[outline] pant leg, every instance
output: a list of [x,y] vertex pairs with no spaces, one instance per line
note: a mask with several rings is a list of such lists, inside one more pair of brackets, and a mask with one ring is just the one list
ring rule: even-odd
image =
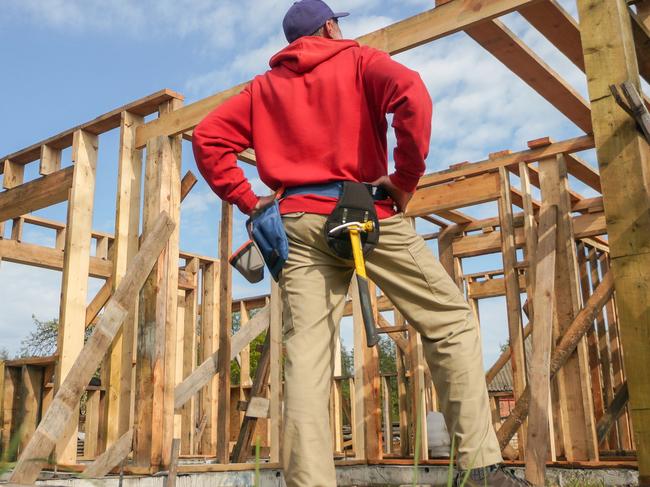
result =
[[422,238],[416,234],[409,221],[400,214],[381,221],[381,233],[379,245],[368,257],[366,263],[367,274],[384,292],[422,337],[424,354],[432,374],[442,411],[450,434],[455,433],[461,468],[486,466],[503,461],[492,424],[482,359],[481,343],[475,319],[461,292],[429,249]]
[[284,303],[283,322],[286,353],[285,364],[284,412],[282,450],[282,462],[287,487],[332,487],[336,485],[328,407],[332,380],[336,338],[352,273],[351,265],[331,254],[323,238],[324,218],[318,215],[304,214],[289,214],[283,218],[290,246],[289,258],[281,274],[280,285]]

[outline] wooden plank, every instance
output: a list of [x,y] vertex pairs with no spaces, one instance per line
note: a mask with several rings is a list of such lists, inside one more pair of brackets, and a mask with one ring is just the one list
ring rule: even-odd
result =
[[68,374],[59,388],[52,403],[21,456],[10,478],[11,482],[28,484],[34,482],[58,439],[66,434],[67,426],[76,413],[79,399],[128,313],[127,309],[132,302],[131,298],[142,286],[173,230],[174,222],[163,212],[153,226],[124,278],[108,304],[92,334],[77,357],[71,369],[73,373]]
[[74,168],[70,167],[46,176],[38,178],[16,187],[0,193],[0,221],[4,221],[68,200],[68,193],[73,183],[73,176]]
[[[481,22],[487,19],[499,17],[533,2],[535,0],[466,0],[462,2],[452,2],[441,7],[435,8],[380,29],[358,38],[357,42],[383,50],[393,55],[454,33]],[[192,129],[213,109],[241,91],[249,82],[245,82],[199,101],[188,105],[173,115],[163,116],[146,124],[138,129],[136,145],[141,148],[153,137],[163,135],[177,135]]]
[[413,217],[425,215],[442,210],[449,210],[482,203],[496,199],[499,195],[499,179],[496,173],[487,173],[457,181],[447,182],[442,184],[418,189],[409,203],[406,210],[406,216]]
[[276,282],[272,280],[271,285],[270,314],[269,319],[270,347],[270,445],[271,446],[270,457],[271,462],[280,462],[280,451],[282,420],[282,362],[283,352],[282,348],[283,338],[282,331],[283,327],[282,318],[282,303],[280,289]]
[[230,419],[230,355],[232,328],[232,267],[229,262],[229,258],[232,252],[232,240],[233,210],[232,205],[222,201],[222,209],[219,238],[219,318],[219,349],[223,353],[219,353],[219,363],[220,373],[218,379],[218,389],[219,393],[217,425],[217,460],[222,463],[229,463]]
[[24,166],[13,162],[9,159],[4,160],[3,189],[10,189],[14,188],[23,184],[24,176]]
[[464,30],[468,35],[494,56],[576,125],[586,133],[591,133],[592,128],[589,105],[575,90],[530,49],[511,31],[501,22],[497,20],[488,21]]
[[[58,343],[57,349],[59,354],[56,377],[55,390],[59,388],[67,376],[84,344],[85,321],[88,277],[89,273],[90,245],[95,182],[95,171],[98,147],[98,140],[95,135],[82,131],[76,131],[74,135],[72,158],[74,162],[73,171],[73,178],[68,205],[67,229],[62,277]],[[76,464],[76,444],[78,416],[78,403],[66,433],[57,444],[57,462],[61,464]],[[56,175],[42,177],[43,181]]]
[[[575,318],[557,344],[552,354],[550,364],[550,374],[551,380],[564,365],[576,348],[593,321],[595,313],[603,307],[614,291],[614,282],[613,275],[610,271],[603,279],[601,283]],[[508,417],[497,432],[497,438],[502,449],[506,446],[528,414],[530,403],[530,389],[528,386],[525,392],[515,406]]]
[[167,479],[166,480],[165,487],[175,487],[176,483],[177,474],[178,466],[178,460],[180,452],[180,446],[181,440],[178,438],[174,438],[172,442],[172,448],[170,457],[170,461]]
[[535,325],[533,332],[533,346],[532,359],[529,365],[529,374],[531,402],[528,427],[527,448],[525,457],[526,467],[526,479],[534,485],[543,485],[545,481],[545,468],[550,446],[549,421],[550,387],[550,359],[552,347],[552,336],[554,307],[555,263],[557,220],[557,206],[551,205],[544,207],[540,216],[539,241],[535,263],[537,280],[533,300],[536,304]]
[[198,181],[196,177],[192,172],[188,170],[181,180],[181,201],[183,201],[193,188]]
[[[130,262],[138,251],[141,189],[142,183],[142,151],[133,148],[136,127],[144,122],[144,117],[128,112],[122,112],[120,122],[120,131],[115,230],[115,237],[113,241],[113,289],[117,287],[123,277]],[[112,345],[103,368],[103,381],[107,391],[105,398],[103,427],[107,448],[125,434],[131,427],[131,398],[133,389],[132,380],[134,353],[133,355],[137,314],[137,297],[134,297],[133,315],[128,318],[116,337]]]
[[25,449],[31,437],[34,433],[41,418],[41,412],[43,381],[43,368],[35,366],[23,365],[21,371],[20,405],[21,417],[19,432],[21,436],[20,443],[20,450]]
[[385,454],[390,454],[392,449],[393,439],[391,413],[391,403],[390,382],[387,377],[381,377],[382,393],[382,408],[383,430],[383,450]]
[[[555,157],[539,160],[540,183],[543,200],[558,207],[558,222],[555,283],[555,340],[559,339],[576,316],[580,308],[581,300],[576,252],[575,237],[571,223],[571,207],[568,192],[568,181],[564,157],[560,155]],[[591,389],[589,385],[588,355],[586,340],[582,340],[578,346],[577,351],[559,373],[557,383],[559,391],[563,440],[567,460],[597,460],[598,454],[595,433],[595,420],[593,414]]]
[[420,188],[456,179],[464,176],[466,177],[483,173],[498,169],[499,167],[516,166],[521,162],[535,162],[541,159],[563,153],[569,153],[578,152],[594,148],[594,142],[593,137],[589,135],[583,136],[554,143],[542,147],[519,152],[512,153],[478,162],[473,163],[462,166],[456,169],[450,169],[437,172],[423,176],[419,181],[418,188]]
[[[506,290],[506,300],[509,341],[511,349],[511,362],[513,381],[513,390],[515,401],[520,398],[526,386],[526,361],[525,357],[521,311],[520,288],[516,267],[517,260],[511,198],[511,188],[508,171],[503,167],[499,168],[500,184],[499,215],[501,228],[502,246],[502,255],[504,274],[504,282]],[[518,438],[520,452],[524,452],[525,425],[522,425],[522,433]]]
[[45,140],[36,143],[26,148],[0,158],[0,160],[10,159],[17,163],[24,164],[37,160],[41,157],[41,147],[46,145],[52,149],[59,150],[70,147],[73,143],[73,133],[79,130],[83,130],[91,134],[98,135],[120,126],[121,114],[126,111],[142,116],[149,115],[157,111],[160,104],[172,99],[182,100],[183,96],[168,89],[164,89],[115,109],[98,117],[93,120],[67,130]]
[[[207,384],[218,371],[217,365],[218,355],[218,349],[203,361],[182,383],[178,385],[175,391],[175,406],[177,409],[183,406],[191,396],[199,391],[203,386]],[[231,344],[231,360],[254,338],[269,327],[270,309],[268,305],[261,310],[238,332],[233,336]]]
[[567,12],[563,8],[556,0],[544,0],[528,5],[518,10],[521,15],[564,54],[571,62],[584,72],[584,58],[583,58],[579,27],[575,19]]
[[112,469],[123,461],[132,450],[133,436],[133,430],[130,430],[123,435],[109,448],[102,454],[96,458],[94,462],[88,465],[83,472],[83,477],[88,478],[98,478],[105,477]]

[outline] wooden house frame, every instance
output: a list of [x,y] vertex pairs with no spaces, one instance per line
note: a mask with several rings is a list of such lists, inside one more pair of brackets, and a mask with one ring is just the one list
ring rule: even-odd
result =
[[[7,361],[0,366],[0,416],[2,450],[6,452],[19,424],[23,424],[19,461],[10,480],[32,484],[54,448],[50,461],[82,472],[86,467],[75,449],[79,396],[87,389],[85,460],[96,460],[86,472],[102,476],[126,459],[126,472],[238,470],[250,456],[253,433],[262,423],[270,466],[279,464],[282,399],[281,305],[276,285],[267,296],[233,301],[231,296],[232,206],[222,205],[217,259],[183,252],[179,248],[180,204],[195,182],[180,173],[182,138],[191,140],[192,130],[208,112],[241,90],[245,83],[185,106],[181,95],[166,89],[0,159],[4,191],[0,192],[0,228],[11,221],[11,238],[0,238],[0,259],[62,271],[59,344],[54,359]],[[516,406],[497,434],[504,449],[517,431],[520,450],[505,453],[526,463],[527,477],[539,483],[547,461],[594,465],[616,465],[622,455],[635,455],[630,464],[638,465],[641,485],[650,485],[650,383],[645,375],[650,342],[650,149],[631,117],[617,105],[609,87],[629,80],[640,90],[640,76],[650,81],[650,0],[577,0],[580,25],[553,0],[437,0],[435,8],[360,37],[358,41],[394,55],[463,30],[583,131],[585,135],[556,142],[542,135],[521,152],[495,152],[480,162],[456,164],[422,178],[406,215],[436,224],[440,231],[423,237],[437,242],[440,261],[477,310],[478,299],[505,295],[510,345],[487,373],[488,382],[507,361],[511,362]],[[375,303],[380,328],[396,342],[397,379],[380,376],[376,349],[365,347],[355,286],[345,312],[355,319],[354,377],[336,377],[330,405],[335,454],[344,462],[405,463],[429,458],[425,440],[414,453],[414,428],[437,403],[418,336],[381,293]],[[102,133],[120,129],[115,235],[92,231],[92,218],[97,155]],[[584,99],[498,19],[516,10],[585,74],[591,102]],[[463,274],[463,258],[501,253],[503,268],[480,274]],[[55,231],[55,248],[20,242],[26,224]],[[249,342],[269,328],[257,373],[252,378],[247,358]],[[66,200],[68,205],[67,222],[56,222],[33,216],[32,212]],[[462,212],[462,208],[490,201],[498,203],[498,216],[478,221]],[[342,382],[349,381],[351,440],[344,444]],[[569,174],[602,196],[585,199],[569,187]],[[106,282],[90,305],[86,305],[88,275]],[[399,418],[392,418],[386,406],[390,388],[398,388]],[[178,456],[212,458],[215,464],[176,466]],[[230,384],[230,363],[236,356],[242,365],[239,385]],[[599,171],[574,154],[596,148]],[[24,182],[24,167],[38,161],[41,178]],[[83,341],[85,327],[92,324],[109,338]],[[101,388],[91,388],[86,375],[101,366]],[[531,363],[526,364],[523,343],[531,333],[534,345]],[[72,165],[62,168],[61,151],[72,146]],[[232,336],[232,312],[241,312],[241,329]],[[246,150],[240,160],[255,164],[255,152]],[[393,442],[393,422],[399,423],[399,444]],[[135,262],[153,271],[136,275]],[[166,236],[160,247],[146,237]],[[79,354],[94,358],[79,368]],[[392,323],[378,312],[395,311]],[[140,187],[144,186],[144,209],[140,213]],[[531,187],[539,188],[541,201],[534,200]]]

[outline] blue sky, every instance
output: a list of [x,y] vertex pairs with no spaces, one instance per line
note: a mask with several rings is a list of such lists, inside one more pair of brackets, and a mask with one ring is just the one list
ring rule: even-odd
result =
[[[281,20],[291,0],[111,0],[4,0],[0,12],[0,56],[3,68],[3,115],[0,119],[0,154],[8,154],[165,87],[185,94],[187,104],[220,91],[267,69],[269,56],[286,45],[281,29]],[[462,32],[395,57],[422,74],[436,106],[428,170],[435,171],[465,160],[483,160],[489,152],[505,149],[522,150],[528,140],[549,135],[558,140],[581,135],[581,131]],[[31,314],[45,320],[58,316],[60,273],[3,263],[0,268],[0,346],[13,354],[32,326]],[[432,7],[431,0],[331,0],[332,9],[352,12],[340,24],[345,37],[355,37]],[[215,256],[220,204],[202,180],[182,205],[182,249]],[[113,232],[118,136],[116,130],[100,139],[94,219],[94,229]],[[585,76],[516,13],[503,19],[517,34],[586,98]],[[487,364],[491,363],[508,336],[503,298],[481,302],[482,333]],[[465,261],[465,273],[501,268],[500,258],[492,256]],[[238,277],[234,284],[235,297],[267,293],[268,282],[251,287]],[[51,245],[54,239],[49,233],[33,231],[25,233],[24,241]],[[496,216],[496,206],[487,204],[467,211],[477,217]],[[65,221],[65,204],[36,214]],[[243,218],[237,213],[234,248],[244,241]],[[196,171],[188,143],[184,143],[184,169]],[[255,189],[263,194],[264,188],[252,168],[246,169]],[[92,297],[102,283],[91,278],[88,295]],[[577,15],[573,0],[560,1],[571,14]],[[343,340],[350,344],[350,323],[343,325]],[[36,177],[37,165],[33,164],[26,169],[26,178]],[[586,196],[594,195],[572,180],[572,186]],[[419,232],[434,231],[437,227],[418,223]],[[69,163],[69,150],[64,152],[64,164]],[[582,155],[593,162],[592,154]]]

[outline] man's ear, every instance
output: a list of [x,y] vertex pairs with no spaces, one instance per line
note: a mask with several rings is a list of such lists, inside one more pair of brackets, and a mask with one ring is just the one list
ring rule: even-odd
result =
[[329,39],[333,39],[335,33],[334,28],[334,22],[332,19],[328,19],[324,25],[324,37],[328,38]]

